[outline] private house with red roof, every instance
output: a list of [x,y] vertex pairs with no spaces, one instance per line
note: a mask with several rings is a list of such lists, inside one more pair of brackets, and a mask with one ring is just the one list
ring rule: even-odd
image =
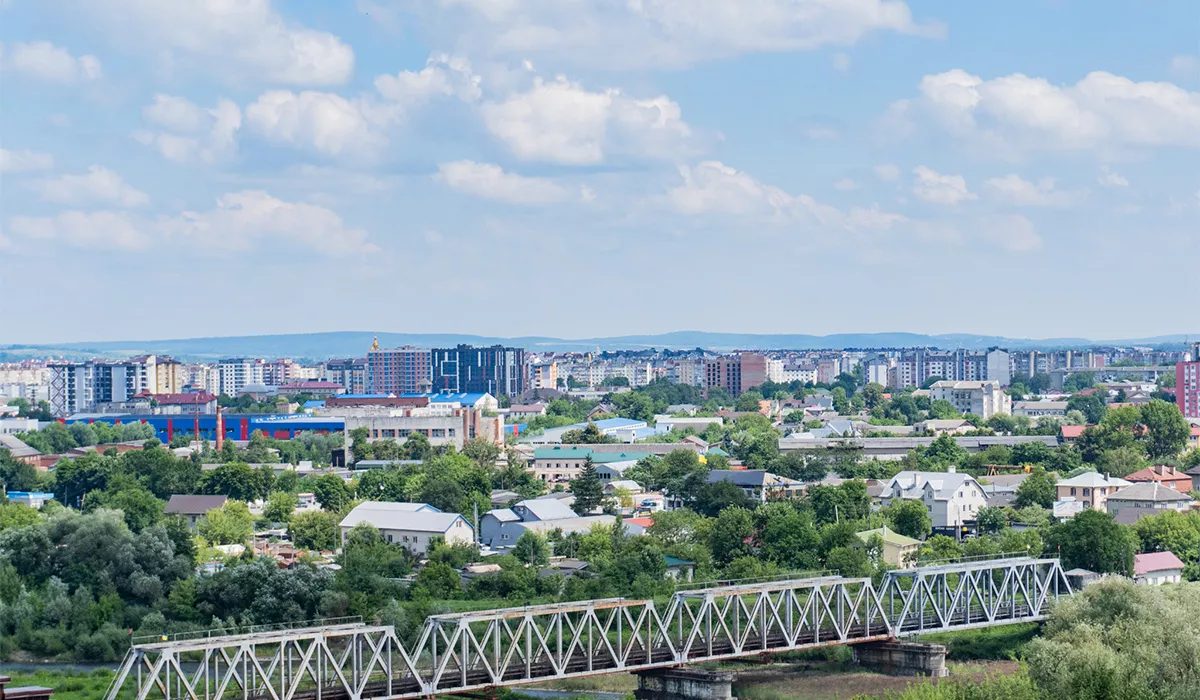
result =
[[1168,583],[1178,583],[1182,581],[1184,564],[1174,553],[1168,551],[1134,555],[1134,579],[1136,583],[1147,585],[1162,585]]
[[1157,465],[1142,469],[1125,477],[1126,480],[1132,483],[1147,482],[1156,482],[1169,487],[1181,493],[1188,494],[1192,489],[1192,480],[1189,475],[1172,467],[1164,465]]

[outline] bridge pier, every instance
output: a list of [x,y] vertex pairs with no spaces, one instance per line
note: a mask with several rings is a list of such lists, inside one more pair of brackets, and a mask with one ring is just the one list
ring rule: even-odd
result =
[[890,675],[902,675],[942,677],[948,675],[945,659],[947,650],[945,646],[892,640],[860,644],[852,646],[855,662],[869,669],[874,670]]
[[637,672],[638,687],[634,694],[637,700],[737,700],[732,694],[732,684],[736,676],[733,671],[713,671],[689,668],[666,668]]

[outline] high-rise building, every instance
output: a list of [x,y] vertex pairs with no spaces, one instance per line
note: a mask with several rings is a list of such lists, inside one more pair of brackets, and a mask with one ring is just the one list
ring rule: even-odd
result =
[[518,396],[525,391],[524,350],[519,348],[508,348],[498,345],[490,347],[478,347],[460,345],[455,348],[435,349],[431,351],[432,375],[432,390],[439,392],[462,393],[488,393],[494,396]]
[[368,352],[367,359],[367,393],[390,394],[421,393],[430,391],[431,383],[431,350],[407,346],[389,349],[381,349],[376,342]]
[[245,386],[252,385],[265,384],[264,368],[265,364],[263,360],[256,358],[228,358],[218,361],[218,390],[220,394],[232,397],[237,396]]
[[334,359],[326,362],[323,377],[325,381],[336,383],[344,387],[348,394],[361,394],[366,393],[367,361],[364,357],[363,359]]
[[1011,362],[1009,352],[998,348],[994,348],[989,350],[986,356],[986,376],[982,379],[997,381],[1003,387],[1008,387],[1011,383]]
[[1180,362],[1176,364],[1176,396],[1177,404],[1182,414],[1188,418],[1200,418],[1200,343],[1196,343],[1191,347],[1189,361]]
[[542,362],[529,365],[528,372],[527,386],[532,389],[557,389],[558,377],[558,363],[550,359],[550,361]]
[[743,353],[736,357],[722,357],[705,360],[705,388],[720,387],[726,389],[734,398],[753,387],[760,387],[767,379],[767,357],[754,353]]
[[135,358],[127,361],[110,361],[90,360],[86,362],[67,362],[51,364],[49,398],[52,412],[58,416],[66,416],[76,413],[96,410],[101,404],[127,402],[139,393],[155,391],[157,379],[152,358],[147,370],[147,358]]

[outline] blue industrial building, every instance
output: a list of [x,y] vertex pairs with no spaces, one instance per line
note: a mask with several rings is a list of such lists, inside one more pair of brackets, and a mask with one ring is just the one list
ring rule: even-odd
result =
[[[251,434],[260,430],[268,436],[279,439],[290,439],[303,432],[325,434],[344,431],[345,424],[343,418],[327,417],[316,417],[293,414],[224,414],[223,418],[225,439],[248,440]],[[64,420],[68,424],[82,422],[86,423],[105,422],[112,424],[139,422],[152,425],[159,440],[167,444],[176,432],[190,434],[195,432],[198,422],[200,438],[216,442],[217,415],[213,414],[188,415],[184,414],[161,415],[125,414],[87,414],[73,416]]]

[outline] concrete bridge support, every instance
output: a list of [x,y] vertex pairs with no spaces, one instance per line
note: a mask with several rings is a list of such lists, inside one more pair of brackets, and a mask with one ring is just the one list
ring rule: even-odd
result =
[[942,677],[949,674],[945,661],[947,648],[941,645],[896,641],[884,641],[860,644],[853,646],[854,658],[857,663],[869,669],[892,675],[902,675]]
[[635,693],[636,700],[737,700],[732,695],[732,684],[736,677],[733,671],[714,671],[686,668],[666,668],[638,672],[638,687]]

